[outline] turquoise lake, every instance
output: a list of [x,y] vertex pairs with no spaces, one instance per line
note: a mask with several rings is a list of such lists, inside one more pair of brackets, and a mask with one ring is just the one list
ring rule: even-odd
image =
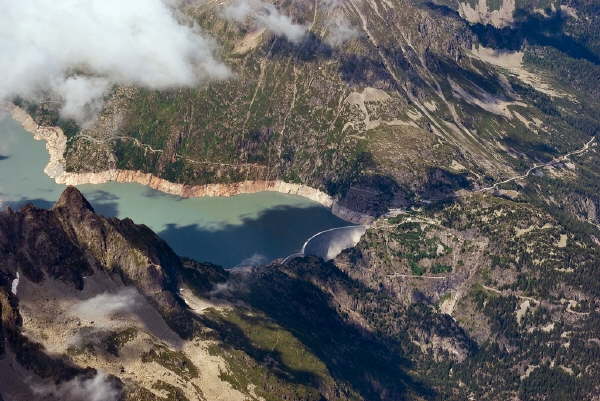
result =
[[[336,217],[326,208],[314,202],[298,196],[267,192],[224,198],[220,197],[187,199],[165,194],[138,184],[120,183],[77,186],[99,213],[109,217],[129,217],[139,224],[145,224],[156,232],[180,255],[229,267],[252,264],[266,263],[276,258],[284,257],[299,250],[306,239],[317,232],[336,227],[348,226],[348,223]],[[17,209],[27,203],[46,208],[51,207],[65,187],[54,182],[42,171],[49,160],[44,141],[37,141],[14,120],[0,117],[0,199],[2,207],[10,206]]]

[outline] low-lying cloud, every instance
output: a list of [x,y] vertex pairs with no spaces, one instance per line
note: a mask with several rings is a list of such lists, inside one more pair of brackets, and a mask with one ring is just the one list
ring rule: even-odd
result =
[[270,261],[269,260],[265,255],[259,253],[255,253],[250,256],[242,260],[236,267],[253,266],[257,266],[266,264]]
[[66,382],[58,384],[39,385],[33,386],[33,392],[37,395],[43,397],[52,397],[59,400],[68,401],[117,401],[120,397],[121,391],[109,377],[102,372],[98,372],[93,378],[82,378],[78,377]]
[[125,288],[115,293],[103,293],[76,304],[70,310],[71,314],[76,316],[81,319],[98,322],[107,319],[116,314],[126,312],[133,313],[140,305],[141,301],[141,296],[135,288]]
[[306,26],[294,23],[290,17],[280,13],[278,9],[273,5],[260,0],[237,0],[226,7],[223,11],[223,16],[228,19],[240,23],[249,21],[257,27],[266,29],[277,35],[285,37],[289,41],[293,43],[298,43],[303,39],[306,34],[307,30]]
[[60,0],[29,0],[25,1],[3,1],[0,16],[0,69],[3,75],[0,81],[0,100],[10,100],[17,96],[35,101],[49,96],[62,102],[61,114],[84,124],[94,118],[102,106],[104,98],[113,85],[134,85],[153,89],[192,86],[206,80],[227,78],[230,73],[229,69],[215,57],[213,40],[203,35],[193,24],[183,21],[170,6],[173,0]]
[[347,18],[342,15],[338,15],[338,16],[332,19],[327,25],[327,33],[325,39],[328,44],[333,47],[341,46],[341,45],[350,40],[357,39],[360,35],[359,31],[351,25]]

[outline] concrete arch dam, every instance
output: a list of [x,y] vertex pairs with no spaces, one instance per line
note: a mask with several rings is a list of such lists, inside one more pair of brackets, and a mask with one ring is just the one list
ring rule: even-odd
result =
[[345,249],[350,248],[356,245],[366,230],[368,226],[360,225],[347,226],[335,228],[322,231],[310,237],[304,244],[300,252],[287,257],[284,261],[285,262],[295,257],[310,256],[318,256],[325,260],[330,260],[336,257]]

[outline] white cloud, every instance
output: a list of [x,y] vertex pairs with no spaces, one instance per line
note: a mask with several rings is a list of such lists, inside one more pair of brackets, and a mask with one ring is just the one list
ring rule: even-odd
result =
[[261,0],[237,0],[223,9],[223,14],[225,18],[238,22],[245,22],[247,19],[258,27],[266,29],[278,35],[283,36],[289,41],[293,43],[299,43],[304,37],[307,31],[306,27],[302,25],[294,23],[291,18],[280,13],[278,9],[274,6]]
[[110,318],[114,314],[126,312],[135,312],[140,304],[141,296],[135,288],[124,288],[116,293],[103,293],[76,304],[71,308],[70,313],[84,320],[95,321],[97,326],[102,320]]
[[47,93],[60,97],[64,105],[61,113],[83,124],[101,108],[103,97],[113,85],[135,85],[155,89],[196,85],[205,80],[227,78],[230,73],[229,69],[215,58],[213,41],[202,35],[193,24],[183,23],[170,6],[172,0],[30,0],[24,1],[0,0],[0,70],[3,76],[0,82],[0,100],[18,96],[34,100]]
[[326,42],[330,45],[336,47],[341,45],[348,41],[356,38],[360,36],[360,34],[358,30],[350,24],[350,22],[343,15],[339,15],[332,19],[327,25],[327,29]]
[[[255,6],[251,6],[251,2],[247,1],[239,0],[228,5],[223,11],[223,16],[228,19],[238,22],[243,22],[252,14],[256,12]],[[256,4],[253,1],[252,4]]]
[[50,396],[65,401],[117,401],[120,396],[120,390],[111,382],[106,374],[99,372],[92,378],[83,379],[78,377],[66,382],[57,385],[53,384],[43,385],[37,385],[32,388],[35,394],[46,397]]
[[239,263],[237,267],[252,266],[257,266],[266,264],[270,261],[269,260],[265,255],[259,253],[255,253],[250,256],[251,257],[246,258]]
[[102,99],[111,87],[110,81],[104,78],[88,77],[77,76],[64,79],[60,79],[53,88],[55,93],[59,95],[64,101],[61,112],[63,117],[83,121],[89,121],[101,111],[103,103]]

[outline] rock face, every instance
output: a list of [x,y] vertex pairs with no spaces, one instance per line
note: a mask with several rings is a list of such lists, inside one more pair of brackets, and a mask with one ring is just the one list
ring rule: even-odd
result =
[[95,214],[92,207],[76,188],[68,187],[51,210],[44,210],[29,206],[17,213],[10,210],[0,214],[0,247],[3,257],[3,265],[13,271],[21,270],[25,278],[33,282],[40,282],[47,278],[63,281],[81,290],[84,285],[84,278],[100,271],[118,275],[126,282],[136,286],[149,301],[163,313],[166,320],[184,337],[190,333],[184,322],[178,327],[178,322],[185,320],[185,310],[173,293],[176,288],[176,275],[180,265],[179,259],[163,241],[147,227],[136,225],[130,220],[107,219]]
[[12,118],[21,124],[25,130],[33,134],[36,140],[42,140],[46,142],[46,147],[49,153],[49,162],[44,171],[51,178],[59,177],[66,173],[64,169],[65,163],[64,155],[66,150],[67,138],[60,127],[41,126],[37,123],[22,109],[13,105],[8,105],[3,108],[9,108]]
[[[206,343],[188,341],[197,330],[193,315],[180,296],[180,276],[184,270],[181,260],[160,238],[146,227],[134,224],[131,220],[108,219],[95,214],[92,207],[76,188],[68,187],[50,211],[28,206],[17,212],[9,210],[0,213],[0,336],[3,340],[0,350],[0,392],[15,401],[33,399],[73,401],[98,397],[104,401],[131,400],[160,400],[162,393],[157,388],[166,388],[190,399],[200,396],[215,399],[225,394],[232,400],[241,400],[243,395],[218,378],[219,368],[225,361],[206,352]],[[181,380],[174,370],[191,382],[187,386],[175,388],[176,381]],[[201,378],[197,373],[198,366],[204,370]]]
[[265,191],[271,191],[302,196],[319,203],[326,207],[332,207],[334,202],[332,198],[324,193],[303,185],[286,183],[281,181],[246,181],[230,184],[212,184],[197,186],[173,183],[168,181],[140,171],[122,170],[108,170],[100,173],[65,173],[55,177],[57,183],[71,185],[94,184],[105,183],[111,181],[125,183],[138,183],[165,193],[188,198],[195,197],[216,196],[225,197]]

